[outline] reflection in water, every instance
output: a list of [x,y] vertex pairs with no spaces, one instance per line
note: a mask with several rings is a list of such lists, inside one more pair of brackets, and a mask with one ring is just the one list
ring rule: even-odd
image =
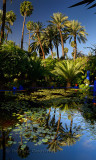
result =
[[[81,115],[81,114],[78,110],[74,109],[69,109],[68,105],[64,105],[67,107],[63,108],[64,107],[60,108],[53,107],[55,108],[50,107],[49,109],[38,108],[34,108],[30,111],[18,113],[14,113],[13,115],[13,119],[8,117],[8,122],[12,122],[4,126],[5,123],[4,120],[1,120],[0,127],[0,149],[2,149],[3,153],[3,160],[7,159],[5,155],[6,155],[6,147],[13,149],[14,145],[17,151],[14,155],[16,154],[20,157],[23,158],[27,158],[31,153],[30,151],[32,146],[33,147],[44,146],[45,148],[51,152],[56,152],[64,149],[65,146],[71,146],[75,144],[77,144],[75,143],[81,139],[79,138],[83,135],[84,127],[82,131],[82,126],[87,125],[89,129],[90,127],[90,123],[87,123],[87,120],[86,115],[82,106],[82,110],[83,114]],[[85,117],[86,121],[83,119],[82,115]]]
[[5,113],[5,115],[2,111],[0,118],[0,150],[1,148],[3,152],[2,156],[3,154],[3,158],[1,159],[5,160],[6,158],[6,147],[11,147],[14,142],[14,141],[13,137],[9,136],[9,135],[12,130],[12,129],[16,123],[16,119],[13,119],[13,117],[7,116],[9,115]]

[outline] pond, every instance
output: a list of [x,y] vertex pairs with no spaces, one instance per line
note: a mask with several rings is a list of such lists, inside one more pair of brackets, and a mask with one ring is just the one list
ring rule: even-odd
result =
[[[66,103],[67,104],[62,104],[57,107],[57,106],[53,105],[46,107],[42,106],[38,108],[37,108],[33,106],[27,110],[25,106],[20,111],[20,107],[16,112],[12,111],[10,112],[7,107],[7,111],[1,109],[0,114],[0,159],[3,160],[19,160],[23,159],[30,160],[46,160],[53,160],[62,159],[71,160],[69,159],[76,160],[86,160],[84,159],[90,160],[94,160],[96,156],[96,150],[95,152],[96,144],[96,106],[94,105],[83,104],[83,103],[73,107],[69,105]],[[6,105],[10,105],[10,102],[9,104]]]

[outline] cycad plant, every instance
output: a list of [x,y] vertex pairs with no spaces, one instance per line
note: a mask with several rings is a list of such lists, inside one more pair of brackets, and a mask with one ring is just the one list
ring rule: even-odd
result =
[[61,61],[57,63],[53,72],[54,74],[58,76],[58,75],[64,78],[67,82],[67,86],[68,88],[71,87],[71,83],[76,77],[77,79],[77,77],[79,73],[83,73],[83,69],[81,63],[79,62],[75,62],[72,60],[64,60],[62,61]]

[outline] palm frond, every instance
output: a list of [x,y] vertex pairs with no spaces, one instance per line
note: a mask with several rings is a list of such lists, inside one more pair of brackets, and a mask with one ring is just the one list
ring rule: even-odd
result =
[[[76,6],[87,4],[88,5],[95,1],[96,0],[84,0],[82,1],[77,3],[67,8],[77,7]],[[90,7],[88,8],[92,8],[95,7],[96,5],[96,3]],[[92,7],[92,6],[93,6],[94,7]],[[95,6],[94,6],[94,5],[95,5]]]

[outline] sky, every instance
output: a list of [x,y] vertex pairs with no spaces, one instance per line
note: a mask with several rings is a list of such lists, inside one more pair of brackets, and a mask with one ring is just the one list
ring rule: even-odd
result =
[[[93,14],[96,12],[96,8],[91,9],[87,9],[86,5],[76,7],[72,8],[67,8],[70,6],[80,1],[81,0],[28,0],[33,3],[32,4],[34,9],[32,14],[31,16],[26,18],[26,20],[25,24],[29,21],[30,20],[35,22],[39,21],[43,23],[43,24],[45,28],[48,24],[48,20],[50,20],[53,13],[61,12],[63,14],[67,16],[68,16],[68,20],[77,20],[82,24],[80,25],[85,26],[86,31],[88,34],[87,39],[88,39],[86,43],[85,44],[81,43],[80,45],[78,41],[77,44],[78,51],[82,51],[84,54],[88,54],[89,50],[90,49],[85,49],[85,47],[91,47],[96,44],[96,14]],[[12,4],[11,5],[10,0],[7,0],[7,11],[13,10],[15,13],[17,17],[17,18],[12,27],[12,34],[9,35],[8,40],[12,40],[16,42],[16,44],[19,44],[20,46],[21,41],[21,37],[23,21],[23,18],[20,13],[20,3],[21,3],[25,0],[12,0]],[[28,36],[27,34],[28,32],[25,25],[24,35],[24,49],[26,49],[27,51],[28,45]],[[68,52],[68,56],[71,57],[72,50],[73,50],[69,43],[69,41],[68,39],[65,45],[69,50]],[[59,51],[60,57],[62,54],[61,45],[60,47],[59,45]],[[0,0],[0,9],[2,9],[2,0]],[[54,51],[55,53],[55,48]]]

